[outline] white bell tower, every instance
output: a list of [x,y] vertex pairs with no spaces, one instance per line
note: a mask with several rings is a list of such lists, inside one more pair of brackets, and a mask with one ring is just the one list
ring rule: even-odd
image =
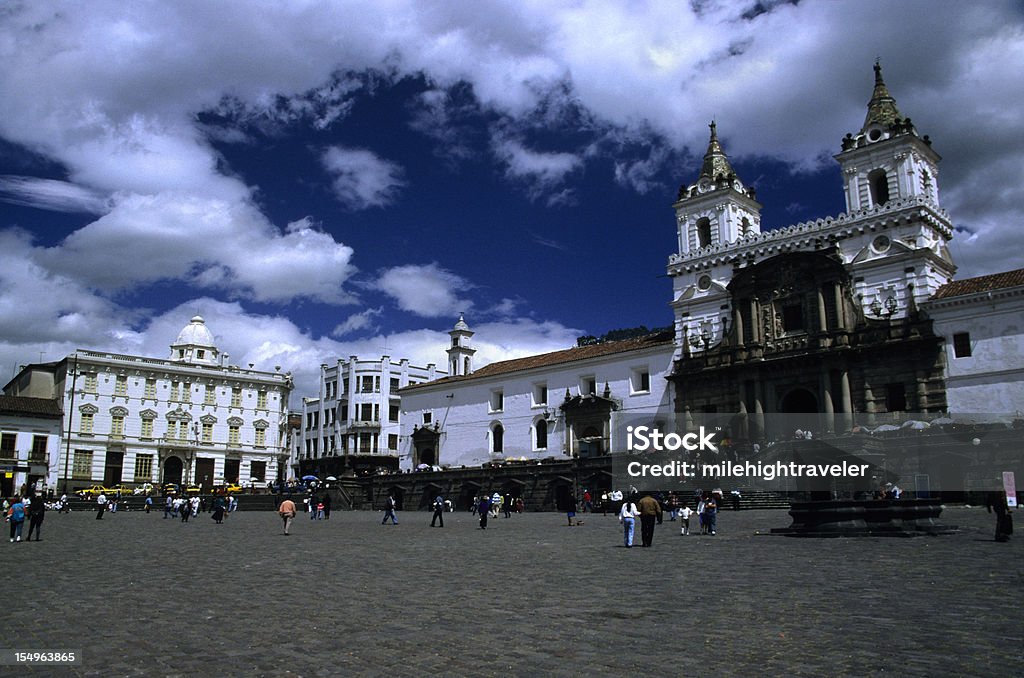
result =
[[451,346],[447,351],[448,356],[449,376],[465,376],[472,373],[472,357],[477,351],[469,346],[469,341],[475,333],[471,330],[460,312],[460,317],[449,334],[451,338]]
[[903,118],[883,80],[880,62],[874,65],[875,79],[874,88],[862,129],[856,134],[847,134],[842,143],[842,152],[835,156],[842,169],[847,212],[851,213],[884,205],[894,200],[918,197],[923,197],[938,206],[938,164],[941,158],[931,147],[929,136],[920,137],[909,118]]
[[676,212],[680,256],[711,246],[735,242],[749,235],[760,233],[760,210],[762,205],[755,200],[755,190],[751,187],[745,187],[733,170],[717,136],[716,124],[713,120],[710,124],[710,140],[704,157],[700,174],[693,184],[680,186],[677,202],[672,205]]

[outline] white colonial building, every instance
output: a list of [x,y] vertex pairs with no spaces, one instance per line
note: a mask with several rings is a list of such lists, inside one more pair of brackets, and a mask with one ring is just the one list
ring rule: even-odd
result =
[[397,469],[400,450],[401,418],[399,390],[407,386],[433,380],[446,375],[433,364],[422,367],[412,365],[407,358],[394,363],[388,355],[376,360],[360,360],[356,355],[333,363],[321,365],[318,398],[303,398],[301,431],[298,442],[298,477],[311,474],[323,477],[351,472],[358,473]]
[[1024,410],[1024,269],[950,282],[939,289],[932,299],[922,306],[933,322],[935,331],[945,339],[944,351],[948,410],[952,414],[1008,414],[1020,416]]
[[0,496],[9,497],[28,489],[40,493],[56,488],[57,473],[60,451],[62,413],[57,399],[1,395],[0,400]]
[[195,316],[172,343],[169,358],[162,359],[80,349],[57,363],[28,365],[5,388],[6,394],[58,398],[65,416],[64,433],[71,436],[63,441],[57,472],[62,483],[72,489],[90,484],[193,483],[208,489],[216,483],[235,482],[246,486],[263,484],[285,472],[288,452],[281,434],[286,429],[287,405],[292,386],[291,375],[229,365],[227,354],[222,354],[201,317]]
[[468,343],[473,334],[462,317],[450,332],[452,339],[448,352],[454,375],[401,390],[402,415],[401,468],[478,466],[484,463],[592,456],[608,453],[619,423],[632,415],[652,419],[673,415],[672,391],[666,378],[672,367],[673,346],[671,333],[586,345],[539,355],[493,363],[474,371],[472,367],[473,350]]

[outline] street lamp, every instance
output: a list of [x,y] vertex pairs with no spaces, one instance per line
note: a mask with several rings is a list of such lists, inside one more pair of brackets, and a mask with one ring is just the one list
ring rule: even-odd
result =
[[72,385],[70,393],[70,399],[69,410],[67,414],[67,428],[65,458],[64,471],[64,481],[63,494],[67,495],[68,489],[68,471],[71,449],[70,450],[72,425],[76,387],[78,366],[77,359],[77,353],[74,353],[74,359],[72,377]]

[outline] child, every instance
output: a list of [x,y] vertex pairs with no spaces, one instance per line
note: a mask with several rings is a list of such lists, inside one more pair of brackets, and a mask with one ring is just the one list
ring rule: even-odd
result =
[[690,517],[693,512],[688,506],[685,506],[679,510],[679,514],[681,522],[681,535],[689,535],[689,525]]

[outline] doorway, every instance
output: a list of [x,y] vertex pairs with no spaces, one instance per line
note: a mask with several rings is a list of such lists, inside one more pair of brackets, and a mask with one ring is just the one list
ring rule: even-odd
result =
[[164,463],[164,483],[172,483],[178,485],[182,483],[183,462],[179,457],[171,456],[166,459]]
[[109,487],[122,483],[122,473],[124,453],[108,450],[106,456],[104,474],[104,486]]

